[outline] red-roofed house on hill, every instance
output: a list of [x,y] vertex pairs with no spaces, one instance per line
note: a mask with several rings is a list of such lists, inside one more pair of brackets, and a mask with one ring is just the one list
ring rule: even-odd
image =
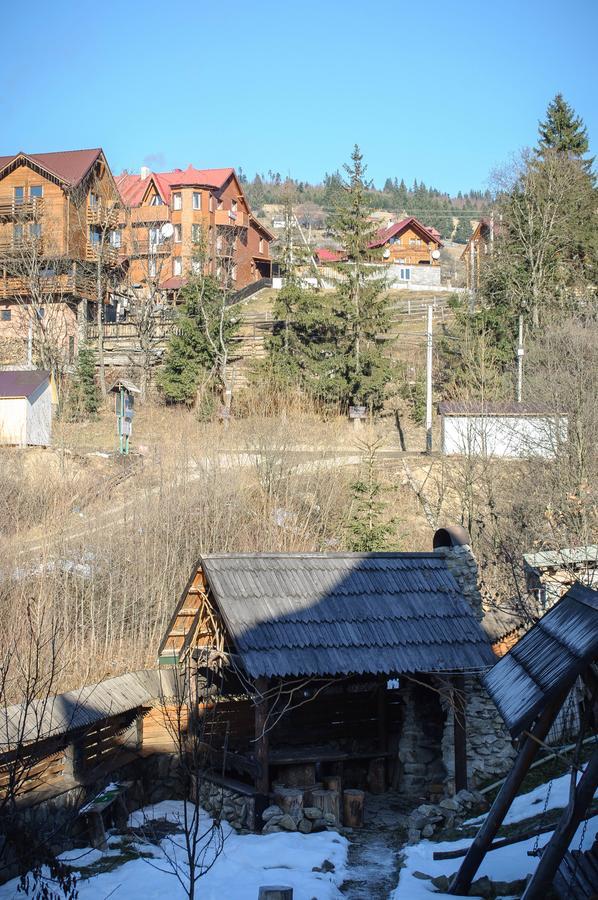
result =
[[98,301],[105,305],[109,300],[109,287],[119,260],[115,238],[120,198],[102,149],[94,149],[32,154],[22,152],[0,158],[0,362],[24,363],[29,345],[33,357],[43,366],[58,370],[75,356],[78,336],[84,336],[87,319],[95,316]]
[[238,290],[249,284],[271,276],[270,244],[275,236],[254,217],[234,168],[197,169],[190,165],[185,170],[179,169],[158,173],[143,167],[138,175],[124,173],[116,179],[123,204],[120,226],[123,232],[122,245],[130,260],[129,277],[132,284],[142,285],[152,281],[174,296],[199,264],[200,255],[206,272],[221,278],[228,277],[232,290]]
[[389,225],[378,232],[376,238],[371,244],[371,248],[383,248],[382,261],[389,264],[397,264],[411,266],[439,266],[440,250],[442,246],[440,235],[436,230],[425,226],[414,217],[407,217],[399,222]]

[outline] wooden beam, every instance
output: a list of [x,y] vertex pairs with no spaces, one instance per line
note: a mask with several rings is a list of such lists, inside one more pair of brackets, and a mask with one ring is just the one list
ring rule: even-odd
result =
[[465,680],[463,675],[455,675],[453,681],[454,688],[453,696],[454,740],[455,786],[456,793],[468,787],[467,764],[466,706],[465,697]]
[[522,900],[543,900],[552,883],[564,855],[584,815],[588,810],[598,784],[598,750],[595,750],[576,788],[567,808],[562,815],[552,837],[544,849],[538,866],[522,897]]
[[473,879],[485,855],[493,841],[530,767],[541,746],[538,740],[543,741],[551,727],[568,693],[568,690],[559,693],[555,699],[546,706],[523,743],[514,763],[485,820],[468,851],[466,856],[449,889],[451,895],[467,895]]
[[384,753],[388,750],[388,722],[387,699],[387,680],[385,677],[377,691],[377,708],[378,730],[378,742],[380,751]]
[[256,679],[255,686],[258,694],[255,705],[255,755],[257,766],[255,785],[258,793],[265,795],[269,794],[269,738],[267,730],[268,722],[268,700],[264,696],[267,690],[268,682],[266,678],[261,677]]

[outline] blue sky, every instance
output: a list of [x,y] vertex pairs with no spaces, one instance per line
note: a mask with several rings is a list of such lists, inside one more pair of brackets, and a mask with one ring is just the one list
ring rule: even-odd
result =
[[414,178],[452,192],[486,186],[489,173],[520,147],[535,142],[537,123],[552,96],[560,90],[587,123],[594,151],[598,155],[598,113],[596,109],[598,0],[580,0],[573,6],[549,0],[427,2],[359,3],[349,0],[287,2],[267,0],[194,0],[75,2],[30,0],[28,4],[10,3],[4,11],[0,63],[0,154],[103,146],[114,173],[148,164],[158,170],[178,166],[241,166],[246,173],[274,171],[313,181],[341,166],[357,141],[361,146],[376,184],[393,175],[412,183]]

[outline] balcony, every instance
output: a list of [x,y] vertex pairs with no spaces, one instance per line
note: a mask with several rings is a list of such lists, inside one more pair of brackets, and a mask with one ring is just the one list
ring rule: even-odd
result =
[[0,198],[0,220],[5,221],[19,221],[31,219],[39,219],[43,213],[43,198],[37,198],[29,200],[15,201],[14,198]]
[[130,210],[130,221],[133,226],[140,225],[166,222],[170,220],[170,210],[168,206],[164,205],[151,206],[147,205],[145,206],[135,207]]
[[99,259],[106,265],[115,265],[118,263],[119,249],[107,244],[102,245],[87,241],[86,245],[85,260],[95,262]]
[[239,211],[235,213],[231,210],[216,210],[214,214],[214,224],[224,226],[245,228],[248,227],[248,217],[246,213]]
[[41,257],[43,250],[43,243],[42,238],[24,238],[20,240],[14,238],[7,240],[0,240],[0,258],[16,258],[29,259]]
[[113,207],[108,207],[102,203],[98,203],[93,206],[87,206],[87,223],[93,225],[107,226],[111,228],[117,228],[119,220],[119,210]]
[[147,257],[169,255],[172,251],[172,242],[169,240],[159,243],[145,239],[137,239],[133,238],[130,243],[128,255],[132,257]]

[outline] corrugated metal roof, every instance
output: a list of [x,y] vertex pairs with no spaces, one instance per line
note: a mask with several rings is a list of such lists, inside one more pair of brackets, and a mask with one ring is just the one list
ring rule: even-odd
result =
[[531,724],[546,703],[558,692],[572,686],[577,676],[590,662],[598,657],[598,592],[576,583],[519,641],[492,669],[484,678],[484,682],[513,736],[517,736]]
[[502,401],[493,402],[489,401],[443,401],[438,404],[438,411],[441,416],[460,416],[464,415],[481,416],[535,416],[558,415],[563,414],[548,404],[528,402]]
[[102,153],[101,148],[33,154],[17,153],[12,156],[0,157],[0,172],[7,166],[19,157],[23,157],[58,178],[72,187],[79,184]]
[[489,643],[442,557],[435,554],[380,554],[230,554],[205,556],[200,562],[216,603],[245,666],[250,676],[329,675],[356,673],[389,673],[483,669],[495,661]]
[[147,705],[163,696],[175,694],[174,671],[168,669],[129,673],[64,693],[33,701],[28,707],[19,704],[2,709],[0,716],[0,752],[13,749],[16,742],[26,743],[62,734],[92,725],[100,720]]
[[48,380],[50,376],[48,371],[40,370],[4,370],[0,372],[0,397],[7,398],[25,398],[31,396],[43,384]]
[[388,227],[380,229],[377,233],[375,240],[368,245],[372,248],[383,246],[387,241],[403,232],[408,226],[412,226],[430,240],[437,243],[442,247],[439,232],[430,229],[422,224],[417,218],[410,216]]
[[524,554],[523,557],[526,566],[533,569],[552,568],[565,568],[571,565],[583,565],[588,564],[594,566],[598,564],[598,547],[596,544],[577,548],[566,548],[554,551],[542,551],[535,553]]

